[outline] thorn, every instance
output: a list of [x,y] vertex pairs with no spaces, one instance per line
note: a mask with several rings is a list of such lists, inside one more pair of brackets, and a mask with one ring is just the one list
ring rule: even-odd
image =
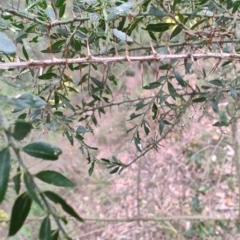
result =
[[127,61],[131,62],[130,57],[129,59],[129,54],[127,46],[127,42],[126,44],[126,50],[125,48],[126,52],[126,57]]
[[221,61],[221,59],[218,60],[218,61],[214,66],[208,75],[209,77],[212,73],[216,72],[215,71],[218,67]]
[[92,58],[92,57],[89,46],[88,42],[88,38],[87,41],[87,50],[88,54],[86,59],[88,59],[88,60]]
[[153,55],[157,57],[158,55],[157,51],[155,50],[153,46],[151,40],[150,42],[150,46],[153,53]]
[[140,62],[141,66],[141,75],[142,83],[142,87],[143,89],[144,77],[144,71],[143,64],[144,63]]
[[117,45],[115,39],[113,39],[114,47],[115,51],[115,55],[118,56],[119,55],[118,52]]
[[40,67],[39,70],[39,75],[40,77],[43,73],[43,67]]
[[105,78],[106,74],[107,74],[108,68],[108,64],[105,62],[103,62],[104,70],[103,69],[102,79],[102,83],[105,84],[105,80],[104,82]]
[[169,43],[167,41],[166,43],[166,47],[169,53],[170,55],[171,53],[171,51],[169,47]]
[[131,60],[127,54],[126,57],[127,61],[131,62]]

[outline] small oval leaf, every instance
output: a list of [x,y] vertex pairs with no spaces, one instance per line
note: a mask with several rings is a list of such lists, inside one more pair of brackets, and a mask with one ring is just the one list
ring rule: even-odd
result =
[[52,240],[51,233],[51,223],[49,217],[50,216],[48,216],[44,218],[41,225],[39,233],[39,240]]
[[175,89],[171,83],[169,81],[168,83],[168,89],[171,96],[175,101],[176,99],[177,94]]
[[13,177],[14,187],[14,188],[17,194],[19,194],[19,192],[21,188],[21,170],[19,166],[17,169],[16,175]]
[[196,98],[191,101],[195,102],[205,102],[207,99],[204,97],[198,97],[200,98]]
[[43,209],[44,209],[42,205],[41,201],[35,187],[35,183],[34,183],[32,178],[30,174],[27,172],[25,172],[24,175],[24,181],[28,194],[32,199],[34,201]]
[[9,177],[11,165],[10,160],[10,156],[9,147],[8,149],[7,147],[0,151],[0,202],[2,202],[6,193],[8,184]]
[[155,24],[148,24],[145,29],[145,30],[155,32],[162,32],[167,31],[171,27],[175,25],[175,23],[159,23]]
[[48,143],[44,142],[33,142],[35,143],[31,143],[22,148],[22,152],[23,151],[31,156],[38,158],[41,158],[45,160],[57,160],[59,156],[62,152],[61,149]]
[[73,182],[61,174],[55,171],[49,170],[45,170],[47,171],[42,171],[36,174],[35,176],[41,180],[47,183],[52,184],[56,186],[67,187],[73,187],[76,185]]
[[112,29],[112,31],[113,35],[122,41],[131,42],[133,42],[133,39],[125,33],[121,31],[120,31],[117,29]]
[[223,85],[222,81],[218,79],[213,79],[215,80],[210,80],[209,83],[214,85],[222,87]]
[[92,130],[90,129],[86,129],[84,126],[80,125],[79,125],[76,130],[76,133],[80,134],[83,133],[92,132]]
[[32,124],[29,122],[27,122],[23,120],[18,119],[15,123],[14,131],[12,135],[15,139],[19,141],[25,138],[30,132],[32,128]]
[[175,77],[179,84],[180,85],[183,87],[186,87],[187,85],[182,76],[181,73],[180,73],[177,71],[174,72]]
[[9,234],[7,235],[11,236],[15,235],[20,229],[25,221],[29,213],[31,207],[32,201],[30,197],[28,196],[26,192],[25,192],[19,196],[16,200],[13,206],[10,221]]
[[44,191],[46,192],[43,192],[45,196],[49,198],[49,199],[55,203],[59,204],[61,205],[63,210],[73,217],[82,222],[83,222],[83,220],[75,211],[69,204],[67,204],[65,200],[60,197],[60,196],[53,192],[49,191]]
[[5,34],[1,32],[0,33],[0,51],[5,53],[7,54],[14,55],[16,51],[16,47],[12,40]]
[[143,89],[148,89],[146,90],[153,89],[154,89],[160,86],[162,84],[158,82],[153,82],[149,84],[144,86]]
[[114,169],[110,171],[110,174],[114,174],[117,173],[120,167],[118,167],[114,168]]
[[32,94],[28,93],[25,93],[21,95],[11,99],[9,102],[11,104],[15,106],[15,108],[13,111],[13,112],[17,112],[22,110],[26,108],[36,108],[38,109],[43,107],[46,106],[47,103],[41,98]]
[[181,32],[183,28],[181,26],[177,26],[173,31],[170,37],[170,39],[172,39],[176,36]]

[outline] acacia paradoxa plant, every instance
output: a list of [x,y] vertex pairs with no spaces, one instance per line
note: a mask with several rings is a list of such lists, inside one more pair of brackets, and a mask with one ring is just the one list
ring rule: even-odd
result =
[[[229,108],[219,108],[220,101],[227,98],[238,99],[239,80],[238,71],[233,78],[230,71],[236,69],[236,62],[240,57],[237,53],[239,46],[239,33],[237,26],[240,20],[239,11],[240,1],[222,0],[211,1],[203,0],[186,1],[182,0],[165,1],[147,0],[131,2],[122,0],[104,1],[65,0],[49,1],[45,0],[37,1],[25,0],[0,5],[0,48],[1,54],[0,58],[1,80],[9,88],[13,88],[17,95],[9,96],[5,90],[1,90],[1,106],[5,106],[0,112],[0,122],[2,137],[0,156],[0,201],[3,202],[6,197],[9,181],[13,181],[17,196],[12,208],[9,225],[9,236],[15,235],[25,222],[33,203],[38,205],[46,214],[39,229],[39,239],[59,239],[63,236],[69,237],[63,226],[64,218],[59,216],[53,208],[54,204],[59,204],[65,212],[80,221],[84,221],[65,200],[53,191],[42,191],[36,183],[37,178],[48,184],[64,187],[73,187],[74,183],[59,172],[47,170],[32,175],[23,161],[25,154],[48,161],[56,161],[63,151],[50,143],[39,141],[25,143],[29,133],[41,129],[47,129],[54,132],[59,131],[65,135],[71,145],[79,141],[81,151],[89,164],[89,176],[93,173],[96,163],[101,163],[110,169],[111,174],[120,173],[149,152],[157,148],[163,139],[180,127],[184,125],[183,117],[192,106],[198,106],[204,116],[209,109],[214,112],[216,120],[214,126],[219,127],[228,126],[231,122],[233,115],[228,115]],[[93,133],[94,127],[101,123],[99,116],[111,110],[112,106],[132,104],[132,111],[128,119],[133,125],[127,131],[136,147],[137,156],[125,164],[116,157],[98,159],[95,153],[98,147],[87,145],[84,135]],[[136,63],[140,65],[142,79],[138,80],[141,91],[149,93],[140,97],[128,96],[127,100],[118,102],[114,97],[114,91],[121,83],[121,78],[117,77],[119,69],[124,70]],[[147,65],[155,66],[155,79],[147,77],[146,70]],[[80,92],[85,97],[77,106],[71,99]],[[184,77],[191,73],[199,82],[194,86]],[[153,121],[156,126],[155,138],[150,141],[143,141],[151,135]],[[4,109],[12,108],[10,124]],[[72,122],[79,122],[78,127],[74,129]],[[57,228],[53,229],[50,224],[55,221]],[[211,65],[207,60],[211,58],[215,63]],[[127,70],[127,74],[133,74]],[[21,187],[21,181],[25,187]]]

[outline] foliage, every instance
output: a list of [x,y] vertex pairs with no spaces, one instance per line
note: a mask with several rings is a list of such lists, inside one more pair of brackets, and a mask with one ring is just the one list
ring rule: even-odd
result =
[[[72,145],[77,141],[80,145],[80,150],[89,164],[89,175],[93,174],[96,163],[100,163],[110,170],[110,174],[120,173],[126,169],[150,151],[158,149],[161,142],[170,134],[180,130],[192,119],[188,114],[190,107],[197,108],[205,116],[208,112],[217,120],[212,124],[217,127],[228,127],[237,113],[237,105],[231,103],[239,100],[239,74],[236,62],[240,58],[238,54],[239,42],[238,22],[240,18],[238,12],[240,1],[176,0],[170,1],[146,0],[131,2],[122,0],[104,1],[57,0],[53,1],[42,0],[36,1],[26,0],[0,6],[1,15],[0,20],[1,81],[15,89],[20,95],[12,97],[2,91],[0,97],[1,105],[13,106],[10,125],[2,109],[0,113],[1,132],[6,138],[0,153],[0,202],[4,201],[9,181],[13,181],[17,196],[12,209],[9,227],[9,236],[15,235],[25,222],[33,202],[45,211],[46,215],[42,221],[39,231],[39,239],[60,239],[60,236],[68,237],[64,227],[66,219],[55,212],[54,204],[60,204],[64,211],[79,221],[84,221],[65,200],[54,192],[41,190],[36,181],[36,177],[46,183],[64,187],[73,187],[74,183],[60,173],[48,170],[32,175],[24,162],[25,154],[40,159],[54,161],[58,159],[62,152],[60,148],[49,143],[37,141],[30,143],[25,142],[30,132],[45,129],[62,132]],[[137,156],[128,163],[123,163],[116,157],[98,159],[96,155],[97,147],[87,145],[85,135],[94,134],[94,127],[101,123],[101,116],[113,107],[130,103],[134,105],[134,110],[130,115],[128,120],[133,126],[127,130],[136,146]],[[130,95],[126,101],[115,102],[113,91],[121,84],[121,78],[117,76],[118,71],[133,66],[134,62],[139,62],[142,78],[139,83],[146,97],[136,98]],[[149,64],[155,72],[156,77],[150,81],[145,76],[144,70]],[[187,74],[194,76],[197,80],[196,87],[186,78]],[[81,103],[75,104],[71,99],[77,95],[83,96]],[[222,99],[227,99],[229,104],[225,108],[219,107]],[[210,58],[214,59],[213,67],[204,60]],[[77,121],[81,123],[75,129],[72,124]],[[53,230],[52,221],[57,224]],[[21,181],[25,187],[21,189]],[[152,125],[157,126],[154,131]],[[186,115],[189,119],[185,120]]]

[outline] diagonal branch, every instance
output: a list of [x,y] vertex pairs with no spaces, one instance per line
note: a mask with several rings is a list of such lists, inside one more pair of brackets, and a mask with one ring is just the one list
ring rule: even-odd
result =
[[33,22],[37,23],[49,28],[56,26],[62,25],[65,24],[70,24],[76,22],[82,22],[87,21],[91,18],[85,17],[87,18],[83,18],[75,17],[71,19],[65,20],[59,21],[61,20],[57,20],[46,22],[39,20],[36,15],[32,14],[28,12],[28,14],[25,14],[13,9],[7,8],[4,7],[0,5],[0,11],[10,13],[15,16],[16,16],[22,19],[26,19]]

